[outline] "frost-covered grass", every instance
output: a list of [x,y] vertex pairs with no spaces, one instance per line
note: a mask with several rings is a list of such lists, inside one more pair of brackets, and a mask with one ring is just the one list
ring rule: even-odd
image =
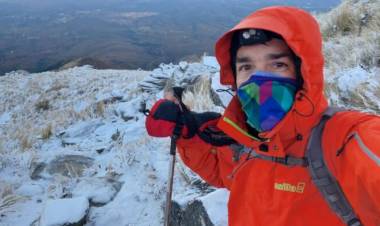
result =
[[316,15],[320,25],[324,40],[324,51],[326,66],[329,70],[328,73],[335,73],[343,69],[344,70],[358,66],[367,69],[380,66],[380,1],[376,0],[343,0],[342,4],[325,14]]
[[[89,67],[80,67],[58,72],[47,72],[29,75],[11,73],[0,78],[0,87],[2,98],[0,98],[0,118],[6,118],[0,125],[3,131],[0,135],[0,139],[3,145],[7,146],[1,149],[17,151],[26,151],[34,148],[38,148],[41,139],[45,139],[58,132],[74,122],[81,120],[85,120],[104,115],[107,103],[112,102],[112,98],[122,97],[127,99],[132,98],[135,92],[131,85],[140,81],[150,72],[142,71],[95,70]],[[9,140],[14,141],[11,145]],[[4,140],[9,141],[5,144]]]
[[[106,206],[91,207],[88,217],[88,225],[123,225],[127,224],[153,226],[162,224],[169,160],[169,139],[153,139],[146,134],[144,126],[145,116],[138,111],[141,102],[146,101],[148,106],[162,96],[162,92],[154,93],[144,93],[137,85],[152,72],[139,71],[97,70],[85,66],[62,71],[31,74],[12,73],[0,78],[1,95],[0,100],[1,111],[0,116],[0,203],[1,225],[28,225],[46,221],[46,216],[41,217],[42,212],[49,208],[49,200],[85,196],[92,202],[109,202]],[[192,183],[199,178],[179,163],[176,169],[174,198],[179,199],[182,204],[204,193]],[[39,180],[30,178],[40,163],[51,164],[57,157],[71,155],[92,159],[95,163],[83,169],[79,169],[68,163],[60,170],[67,173],[50,174],[47,170],[41,172]],[[204,87],[202,82],[193,84],[190,95],[200,97],[203,104],[197,110],[211,110],[214,106],[210,98],[210,77]],[[208,71],[207,67],[198,63],[189,65],[190,77]],[[163,73],[178,73],[176,78],[183,74],[175,65],[164,65]],[[115,191],[117,186],[121,186],[119,192]],[[53,217],[49,221],[60,220]],[[110,181],[120,185],[113,186]]]

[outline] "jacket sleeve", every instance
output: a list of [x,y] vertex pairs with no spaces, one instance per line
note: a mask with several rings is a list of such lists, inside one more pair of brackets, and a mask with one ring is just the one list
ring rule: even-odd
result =
[[232,151],[227,147],[215,147],[205,142],[196,135],[190,139],[184,139],[182,138],[177,141],[177,145],[178,151],[182,160],[190,169],[196,173],[203,179],[208,183],[216,187],[223,187],[229,189],[230,185],[229,175],[231,172],[234,166],[232,159]]
[[367,115],[354,125],[347,134],[343,146],[335,151],[335,156],[330,158],[334,159],[333,167],[333,171],[336,175],[336,177],[350,203],[364,225],[380,225],[380,139],[380,117]]

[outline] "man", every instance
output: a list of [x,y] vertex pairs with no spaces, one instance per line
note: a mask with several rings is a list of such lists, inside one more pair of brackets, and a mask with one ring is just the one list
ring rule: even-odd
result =
[[[377,141],[380,136],[380,117],[353,111],[342,111],[337,113],[325,123],[322,135],[317,136],[328,172],[336,179],[351,209],[350,218],[341,218],[337,212],[344,212],[344,207],[334,210],[329,207],[329,202],[334,202],[335,195],[323,194],[319,186],[325,181],[312,179],[310,165],[306,161],[306,152],[313,128],[319,125],[328,106],[323,90],[323,62],[321,36],[318,24],[312,16],[303,10],[291,7],[269,7],[254,12],[221,37],[216,44],[216,57],[221,67],[220,80],[222,84],[230,85],[236,88],[236,93],[222,117],[203,120],[196,135],[190,134],[187,126],[182,131],[182,137],[177,143],[179,153],[184,163],[210,184],[217,187],[224,187],[230,190],[228,207],[229,211],[229,226],[273,226],[366,225],[380,226],[380,145]],[[169,131],[173,129],[181,113],[176,104],[166,100],[160,100],[153,108],[146,124],[150,135],[158,136],[164,127],[158,128],[156,122],[172,122]],[[200,136],[205,128],[215,125],[226,134],[247,151],[237,152],[233,145],[216,146]],[[169,111],[176,112],[174,118],[162,117],[155,112]],[[290,164],[290,158],[294,164]]]

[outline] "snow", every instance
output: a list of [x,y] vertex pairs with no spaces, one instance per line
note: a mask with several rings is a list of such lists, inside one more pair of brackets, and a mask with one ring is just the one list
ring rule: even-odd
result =
[[107,181],[106,180],[98,179],[84,179],[84,180],[78,183],[72,193],[74,197],[81,197],[79,196],[87,197],[91,202],[99,204],[105,204],[112,200],[112,198],[116,195],[117,191],[115,187],[112,183],[107,183]]
[[220,68],[220,66],[215,57],[211,56],[203,56],[202,61],[203,64],[208,66],[213,67],[219,70]]
[[[380,99],[378,95],[380,91],[380,85],[379,68],[375,68],[368,70],[366,70],[359,66],[356,67],[342,70],[336,73],[326,77],[327,93],[329,97],[331,104],[335,105],[349,109],[355,109],[375,113],[380,113]],[[331,72],[327,71],[327,75]]]
[[78,222],[85,216],[87,211],[88,211],[89,205],[88,199],[85,197],[76,197],[78,198],[66,199],[46,200],[45,209],[41,217],[40,226],[52,226],[63,225],[69,223],[74,223]]
[[[0,189],[0,197],[7,197],[0,200],[1,225],[28,225],[33,224],[52,225],[80,218],[86,206],[90,206],[87,225],[123,225],[154,226],[162,225],[169,163],[169,139],[158,139],[149,137],[145,130],[145,117],[139,110],[141,103],[146,102],[148,109],[162,94],[162,87],[153,92],[147,93],[139,89],[139,84],[153,74],[174,79],[177,84],[188,84],[200,74],[210,76],[214,82],[218,74],[216,69],[203,64],[182,62],[181,65],[163,64],[155,71],[96,70],[88,66],[78,67],[57,72],[47,72],[25,75],[14,72],[0,78],[0,88],[2,92],[0,99],[0,123],[0,149],[2,156],[0,160],[0,187],[10,188],[5,190]],[[173,198],[180,203],[185,203],[206,194],[191,182],[200,178],[193,174],[178,161],[175,174]],[[37,111],[34,105],[42,100],[49,100],[49,110]],[[48,124],[52,125],[52,136],[42,140],[41,132]],[[105,105],[102,114],[97,113],[97,103],[102,101]],[[70,205],[77,206],[78,210],[74,209],[78,215],[73,215]],[[31,180],[32,173],[38,176],[38,180]]]
[[11,118],[11,114],[8,112],[6,112],[0,115],[0,125],[3,124],[4,124],[8,123]]
[[228,203],[229,191],[226,189],[218,189],[218,190],[207,195],[199,199],[202,201],[202,202],[206,210],[210,217],[210,219],[214,224],[216,226],[224,226],[228,224],[228,217],[227,219],[228,214],[227,203]]

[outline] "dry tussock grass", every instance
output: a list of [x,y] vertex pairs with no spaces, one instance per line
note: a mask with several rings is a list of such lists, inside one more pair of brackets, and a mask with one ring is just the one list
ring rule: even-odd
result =
[[38,111],[44,111],[49,109],[50,107],[49,100],[44,99],[39,101],[35,104],[35,109]]
[[21,147],[21,150],[24,151],[25,151],[31,148],[32,146],[32,142],[28,135],[22,135],[19,139]]
[[100,101],[96,103],[95,114],[101,117],[104,117],[105,111],[105,105],[104,101]]
[[46,127],[42,129],[41,134],[41,138],[45,140],[50,138],[52,135],[53,134],[52,129],[52,125],[50,122]]
[[353,32],[356,31],[359,23],[357,15],[352,11],[350,6],[344,4],[338,12],[335,18],[335,26],[332,27],[335,28],[335,32],[338,33],[338,31],[341,35],[345,35]]
[[211,81],[209,77],[207,76],[201,76],[195,84],[191,87],[190,87],[186,90],[185,91],[183,95],[183,101],[186,106],[195,111],[212,111],[215,107],[215,106],[211,97]]
[[324,51],[326,66],[330,71],[334,72],[343,69],[352,68],[359,65],[363,68],[367,70],[374,67],[380,66],[380,34],[377,33],[380,29],[380,1],[369,1],[345,0],[338,7],[325,14],[317,15],[320,25],[324,40]]
[[[87,120],[90,118],[103,117],[107,114],[107,109],[104,103],[98,103],[94,97],[99,94],[111,93],[115,90],[119,91],[123,90],[127,93],[134,90],[137,82],[142,80],[150,73],[145,71],[125,72],[113,70],[92,70],[80,69],[70,70],[58,72],[47,72],[36,74],[32,74],[28,77],[19,75],[0,77],[0,90],[2,90],[5,98],[0,100],[0,112],[12,112],[12,123],[8,123],[1,130],[4,140],[4,148],[10,145],[22,151],[30,150],[38,140],[37,138],[47,139],[51,136],[54,130],[64,130],[66,126],[73,124],[74,121]],[[88,107],[78,113],[75,109],[75,103],[84,102],[88,103]],[[14,148],[2,151],[11,152]],[[49,126],[47,122],[55,122]],[[138,95],[137,91],[132,95]],[[8,87],[18,87],[11,89]]]

